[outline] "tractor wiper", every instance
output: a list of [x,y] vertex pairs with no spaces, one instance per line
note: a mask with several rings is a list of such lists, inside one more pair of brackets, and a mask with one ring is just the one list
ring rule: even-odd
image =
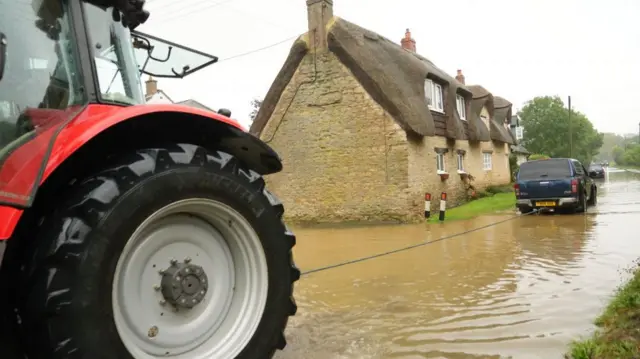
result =
[[152,54],[155,48],[148,39],[144,37],[134,33],[131,34],[133,41],[133,47],[139,49],[146,50],[147,56],[141,69],[139,70],[143,74],[150,60],[152,60],[163,63],[167,62],[170,59],[173,48],[172,46],[168,46],[166,57],[162,59],[154,57]]

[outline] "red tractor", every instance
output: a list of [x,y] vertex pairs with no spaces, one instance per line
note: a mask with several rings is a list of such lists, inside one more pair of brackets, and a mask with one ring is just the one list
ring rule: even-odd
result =
[[145,104],[141,81],[142,74],[163,78],[182,78],[216,62],[218,58],[135,31],[149,16],[140,0],[0,0],[0,330],[0,358],[62,359],[67,358],[126,359],[174,358],[179,359],[241,358],[252,359],[269,358],[285,346],[284,332],[288,318],[296,312],[292,284],[301,276],[291,257],[295,238],[282,221],[283,205],[267,190],[262,176],[282,170],[280,158],[270,147],[245,131],[226,111],[210,112],[185,106]]

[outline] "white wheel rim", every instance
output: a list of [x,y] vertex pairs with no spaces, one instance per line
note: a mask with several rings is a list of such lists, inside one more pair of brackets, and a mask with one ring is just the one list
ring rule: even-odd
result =
[[[266,258],[258,235],[245,218],[226,204],[213,200],[196,198],[175,202],[155,212],[138,227],[125,246],[118,261],[113,281],[112,296],[115,325],[123,343],[135,359],[164,358],[189,359],[234,358],[245,348],[257,329],[263,315],[268,291],[268,272]],[[206,275],[206,281],[203,277],[193,285],[207,284],[206,293],[201,302],[190,309],[174,307],[163,293],[168,286],[163,286],[161,270],[172,268],[181,268],[186,272],[187,265],[200,267]],[[172,258],[178,262],[171,265]]]

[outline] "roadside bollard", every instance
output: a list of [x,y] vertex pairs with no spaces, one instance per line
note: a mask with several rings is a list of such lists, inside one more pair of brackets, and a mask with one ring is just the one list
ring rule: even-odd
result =
[[431,198],[431,194],[429,193],[425,193],[425,202],[424,215],[426,219],[430,218],[430,214]]
[[440,206],[439,217],[439,221],[444,221],[445,219],[446,203],[446,199],[447,195],[446,192],[442,192],[441,195]]

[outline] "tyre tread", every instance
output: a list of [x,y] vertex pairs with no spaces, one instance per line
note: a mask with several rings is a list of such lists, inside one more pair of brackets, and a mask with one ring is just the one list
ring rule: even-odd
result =
[[[45,234],[42,238],[52,238],[49,242],[30,241],[31,251],[27,251],[29,257],[20,269],[22,281],[15,303],[19,308],[19,321],[23,322],[24,338],[34,338],[34,331],[44,337],[25,341],[26,348],[40,350],[33,353],[34,357],[79,358],[81,354],[75,353],[76,345],[61,325],[57,317],[73,308],[70,287],[83,251],[83,241],[74,241],[96,227],[121,195],[136,186],[143,179],[181,165],[209,166],[240,178],[268,200],[281,222],[283,230],[282,239],[287,243],[290,270],[291,288],[289,310],[290,315],[295,315],[297,308],[293,295],[293,283],[300,278],[300,272],[293,259],[292,249],[296,242],[295,236],[282,220],[284,208],[280,200],[268,190],[262,176],[245,166],[235,157],[228,153],[220,151],[209,152],[204,148],[188,144],[179,144],[138,150],[93,176],[70,184],[71,191],[64,205],[60,206],[51,216],[62,220],[54,221],[42,221],[38,231]],[[281,333],[274,335],[271,353],[284,348],[286,343],[283,326]],[[62,230],[46,224],[57,223],[66,227]],[[64,233],[64,238],[53,238],[51,233]],[[45,291],[44,295],[30,295],[36,291]],[[112,186],[112,191],[103,191],[104,186]],[[105,196],[114,190],[117,196]],[[53,352],[46,353],[48,346]]]

